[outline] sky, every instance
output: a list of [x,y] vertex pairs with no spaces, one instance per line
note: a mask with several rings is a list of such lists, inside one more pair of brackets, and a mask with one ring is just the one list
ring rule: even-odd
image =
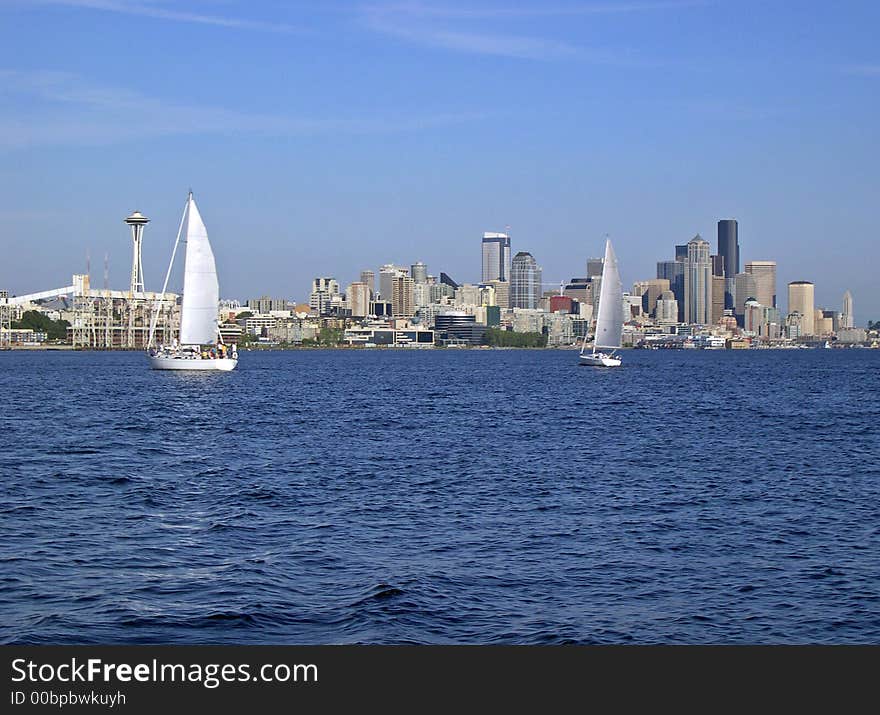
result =
[[274,296],[306,301],[314,276],[336,276],[343,288],[367,268],[425,261],[431,274],[447,273],[459,282],[479,281],[483,231],[509,231],[514,251],[529,250],[542,267],[546,289],[585,272],[586,258],[601,254],[606,233],[615,244],[625,285],[655,276],[656,264],[699,232],[715,248],[717,219],[738,219],[742,260],[777,260],[780,307],[786,308],[785,285],[793,279],[815,282],[817,306],[840,310],[844,290],[852,291],[857,323],[880,319],[876,212],[880,201],[880,46],[876,41],[880,3],[761,0],[623,0],[516,2],[303,2],[216,0],[0,0],[0,286],[18,294],[64,286],[90,262],[93,286],[102,286],[106,254],[111,288],[128,288],[132,242],[123,218],[137,208],[152,219],[143,238],[147,290],[160,290],[188,189],[193,190],[214,247],[223,298]]

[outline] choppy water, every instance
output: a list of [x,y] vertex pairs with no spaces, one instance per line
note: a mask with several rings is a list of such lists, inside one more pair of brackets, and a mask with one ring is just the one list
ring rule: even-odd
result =
[[396,351],[244,353],[236,373],[210,375],[151,372],[137,353],[0,353],[0,643],[59,643],[829,643],[880,642],[880,350],[878,351],[628,352],[624,368],[605,372],[579,367],[569,351]]

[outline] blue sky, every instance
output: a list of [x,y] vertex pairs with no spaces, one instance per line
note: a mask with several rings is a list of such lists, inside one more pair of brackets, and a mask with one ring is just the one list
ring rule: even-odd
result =
[[194,190],[217,255],[223,297],[244,299],[262,293],[303,300],[315,275],[335,275],[344,286],[364,268],[421,260],[463,282],[479,279],[481,232],[509,228],[514,250],[530,250],[542,266],[547,284],[584,273],[585,258],[601,253],[605,233],[614,239],[625,283],[654,276],[655,264],[698,232],[714,244],[717,218],[738,218],[743,260],[778,260],[781,305],[788,280],[813,280],[819,304],[839,310],[844,289],[852,290],[858,320],[880,319],[880,292],[876,291],[880,91],[880,3],[725,0],[554,2],[240,2],[236,0],[0,0],[0,286],[21,293],[65,285],[91,254],[92,281],[100,286],[107,252],[112,287],[127,286],[131,244],[121,219],[137,207],[153,219],[144,238],[147,288],[159,289],[188,187]]

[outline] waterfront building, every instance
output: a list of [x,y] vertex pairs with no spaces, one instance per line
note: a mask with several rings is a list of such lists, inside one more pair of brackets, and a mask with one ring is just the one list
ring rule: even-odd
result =
[[685,268],[685,322],[691,324],[706,325],[710,323],[712,303],[712,291],[710,249],[709,243],[698,234],[688,244],[688,256]]
[[482,240],[482,282],[487,282],[495,280],[502,281],[508,281],[511,262],[511,244],[509,235],[504,233],[484,232]]
[[854,327],[854,320],[853,299],[849,289],[844,294],[843,299],[843,303],[839,321],[840,325],[839,324],[840,329],[849,329]]
[[434,328],[440,339],[452,343],[474,345],[480,345],[487,329],[487,325],[478,323],[475,316],[461,311],[451,311],[435,316]]
[[755,293],[754,298],[763,305],[771,307],[777,307],[776,279],[777,269],[777,265],[775,261],[750,261],[745,264],[745,273],[751,274],[754,278],[755,282]]
[[352,317],[364,317],[370,314],[369,310],[370,306],[370,288],[366,282],[356,282],[349,285],[346,291],[346,296]]
[[425,263],[421,262],[416,263],[411,265],[410,274],[415,284],[426,284],[428,276],[427,273],[427,267]]
[[801,317],[800,330],[800,336],[811,336],[815,334],[815,328],[814,283],[807,281],[793,281],[788,284],[788,314],[798,313]]
[[399,274],[392,279],[392,291],[391,295],[392,311],[394,317],[410,317],[414,315],[414,282],[412,278],[405,274]]
[[510,296],[510,304],[512,308],[536,309],[542,296],[542,271],[530,253],[521,251],[514,256],[511,267]]
[[666,324],[673,324],[678,322],[678,304],[674,294],[671,290],[666,290],[661,295],[656,304],[655,313],[655,319],[657,323]]
[[717,230],[718,254],[721,258],[723,263],[723,274],[726,278],[726,286],[724,304],[725,309],[733,309],[736,303],[735,294],[735,277],[740,271],[740,252],[738,240],[738,222],[734,219],[724,219],[718,221]]

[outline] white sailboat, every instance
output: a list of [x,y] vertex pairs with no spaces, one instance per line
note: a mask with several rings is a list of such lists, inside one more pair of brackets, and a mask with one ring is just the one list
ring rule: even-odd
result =
[[[219,287],[214,256],[208,239],[207,232],[191,192],[188,196],[160,298],[154,311],[148,343],[148,352],[151,368],[165,370],[231,371],[237,366],[237,349],[235,344],[228,346],[223,344],[218,325]],[[183,292],[179,340],[168,346],[157,346],[153,344],[159,304],[165,295],[178,246],[183,235],[186,244]]]
[[[580,358],[581,364],[599,367],[616,367],[621,365],[621,358],[614,355],[616,350],[620,348],[623,325],[623,296],[617,261],[610,239],[606,241],[597,318],[592,351],[586,354],[586,339],[581,349]],[[602,352],[608,348],[611,352]]]

